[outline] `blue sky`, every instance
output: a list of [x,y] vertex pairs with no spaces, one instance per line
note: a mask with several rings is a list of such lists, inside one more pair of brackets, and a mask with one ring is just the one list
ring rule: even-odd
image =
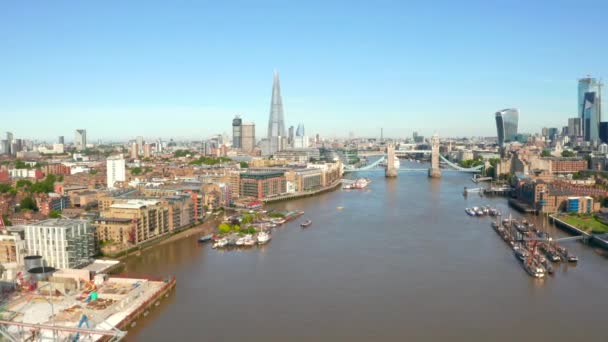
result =
[[543,126],[562,126],[576,113],[576,79],[587,74],[608,78],[608,1],[545,1],[275,1],[56,1],[0,1],[0,131],[10,130],[23,138],[52,138],[62,134],[71,140],[75,128],[87,128],[90,140],[144,137],[202,138],[218,132],[229,132],[231,119],[236,114],[256,123],[256,136],[265,136],[270,103],[273,68],[280,71],[287,126],[304,121],[308,135],[347,136],[350,131],[363,136],[377,136],[382,126],[386,136],[410,136],[413,130],[428,135],[436,131],[443,136],[495,135],[493,113],[500,108],[515,107],[520,109],[520,131],[536,132]]

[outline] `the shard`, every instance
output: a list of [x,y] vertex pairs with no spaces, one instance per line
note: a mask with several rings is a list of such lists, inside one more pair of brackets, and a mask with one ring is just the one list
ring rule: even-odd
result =
[[278,72],[275,70],[274,74],[270,114],[268,126],[269,155],[281,150],[281,140],[286,137],[284,119],[283,105],[280,90],[280,84]]

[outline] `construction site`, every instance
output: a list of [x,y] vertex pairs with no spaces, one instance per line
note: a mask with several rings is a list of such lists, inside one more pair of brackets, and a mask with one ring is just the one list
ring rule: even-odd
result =
[[104,274],[98,274],[89,279],[91,273],[87,270],[77,269],[57,270],[47,278],[43,273],[40,278],[33,278],[29,280],[20,280],[19,287],[5,297],[0,314],[0,332],[2,340],[15,341],[118,341],[125,337],[127,328],[141,315],[146,315],[151,308],[175,287],[175,278],[163,279],[159,278],[124,276],[108,276]]

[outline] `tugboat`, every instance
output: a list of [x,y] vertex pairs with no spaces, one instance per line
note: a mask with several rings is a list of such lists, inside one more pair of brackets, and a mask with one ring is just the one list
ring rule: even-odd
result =
[[312,223],[312,221],[311,220],[307,220],[301,223],[300,222],[300,226],[303,228],[306,228],[310,226]]

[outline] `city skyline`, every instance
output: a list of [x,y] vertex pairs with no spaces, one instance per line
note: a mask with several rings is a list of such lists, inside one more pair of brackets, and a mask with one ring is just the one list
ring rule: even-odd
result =
[[[497,108],[518,108],[521,112],[520,131],[537,132],[543,125],[559,125],[579,112],[573,93],[578,79],[589,74],[599,79],[608,74],[604,60],[608,50],[602,43],[582,61],[577,57],[586,46],[584,23],[598,21],[607,4],[600,2],[584,18],[568,15],[579,8],[575,4],[548,2],[490,5],[475,0],[456,4],[444,3],[445,11],[435,12],[431,5],[380,3],[374,6],[349,6],[346,12],[342,3],[309,3],[305,6],[269,3],[265,6],[218,4],[162,7],[148,4],[148,12],[138,17],[138,29],[132,29],[132,19],[140,7],[135,3],[123,4],[120,13],[93,4],[53,3],[31,7],[21,4],[3,4],[0,23],[7,48],[0,60],[5,76],[0,88],[0,112],[3,116],[3,128],[25,137],[51,140],[59,134],[69,136],[75,128],[88,126],[92,141],[118,139],[139,135],[195,139],[230,130],[230,121],[236,113],[264,128],[268,113],[268,74],[275,68],[281,71],[285,88],[283,95],[289,122],[305,122],[310,132],[326,136],[347,136],[351,130],[358,136],[378,136],[382,126],[386,137],[408,136],[415,130],[428,137],[436,130],[443,136],[492,136],[496,130],[491,116]],[[225,25],[228,14],[240,24]],[[513,21],[507,30],[495,22]],[[514,54],[495,54],[506,47]],[[89,123],[98,117],[94,130]],[[598,27],[600,37],[607,29]],[[167,22],[161,30],[157,22]],[[277,32],[275,22],[283,27]],[[341,125],[348,119],[349,127]]]

